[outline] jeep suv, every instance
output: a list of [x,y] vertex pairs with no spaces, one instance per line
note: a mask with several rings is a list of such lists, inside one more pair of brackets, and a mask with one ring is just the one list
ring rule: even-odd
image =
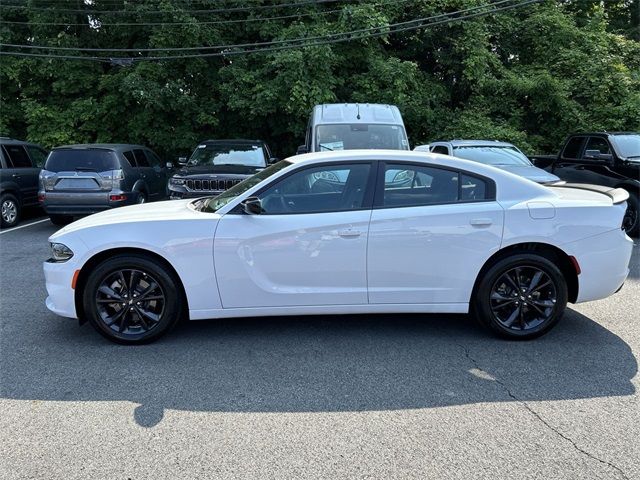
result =
[[162,199],[166,198],[168,173],[172,164],[163,164],[156,154],[144,146],[123,144],[86,144],[57,147],[52,150],[40,175],[40,186],[39,197],[44,209],[54,224],[63,225],[70,222],[74,216],[86,215],[121,206]]
[[13,227],[19,223],[22,214],[23,208],[38,205],[38,177],[40,170],[44,163],[48,153],[45,149],[38,145],[3,137],[0,140],[0,204],[1,208],[0,227],[5,228]]

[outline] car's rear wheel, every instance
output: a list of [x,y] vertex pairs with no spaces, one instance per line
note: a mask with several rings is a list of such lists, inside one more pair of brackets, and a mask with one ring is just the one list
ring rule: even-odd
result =
[[480,321],[500,336],[515,339],[532,339],[544,334],[556,325],[565,311],[568,295],[567,283],[562,273],[555,264],[545,257],[537,254],[522,253],[503,258],[490,267],[481,279],[474,298],[474,310]]
[[640,201],[637,195],[630,192],[627,202],[627,209],[624,216],[623,223],[623,228],[629,236],[638,236],[640,229],[640,211],[639,213]]
[[5,193],[0,198],[0,226],[3,228],[10,228],[16,226],[20,220],[20,205],[17,199],[13,194]]
[[137,201],[136,199],[137,204],[143,204],[147,202],[147,198],[146,194],[142,191],[141,190],[138,194]]
[[179,320],[182,310],[182,299],[177,286],[179,281],[169,269],[145,256],[144,255],[117,255],[103,262],[93,269],[88,278],[83,291],[83,306],[85,315],[96,330],[105,337],[115,342],[125,344],[138,344],[151,342],[169,331]]
[[55,225],[60,226],[64,226],[72,222],[73,221],[73,217],[72,216],[64,215],[50,215],[49,217],[51,222]]

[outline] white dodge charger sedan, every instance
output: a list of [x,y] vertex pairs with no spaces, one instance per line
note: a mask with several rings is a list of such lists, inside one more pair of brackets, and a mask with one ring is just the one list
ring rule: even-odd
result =
[[472,313],[492,331],[509,338],[533,338],[550,330],[560,319],[567,304],[602,299],[619,290],[628,275],[633,243],[621,228],[628,194],[623,190],[585,185],[544,186],[488,165],[424,152],[364,150],[305,154],[277,162],[216,197],[131,206],[96,214],[72,223],[50,237],[52,257],[44,263],[49,309],[59,315],[89,321],[100,333],[113,341],[130,344],[155,340],[183,318],[198,319],[251,316],[372,313]]

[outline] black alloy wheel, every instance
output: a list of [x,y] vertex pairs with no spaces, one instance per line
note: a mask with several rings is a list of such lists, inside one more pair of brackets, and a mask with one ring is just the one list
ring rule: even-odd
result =
[[137,255],[118,255],[99,264],[90,274],[83,291],[83,302],[84,312],[90,322],[98,332],[109,339],[118,343],[130,344],[147,343],[156,339],[168,331],[177,323],[182,313],[182,300],[178,286],[179,281],[169,269],[145,256]]
[[568,292],[565,277],[554,263],[542,256],[535,254],[519,254],[502,259],[492,266],[481,281],[474,303],[475,311],[482,323],[500,335],[508,338],[527,339],[534,338],[547,332],[559,321],[566,307]]

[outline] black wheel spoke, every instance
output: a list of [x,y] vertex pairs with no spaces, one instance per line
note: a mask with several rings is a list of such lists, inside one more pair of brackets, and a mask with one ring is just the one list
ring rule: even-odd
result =
[[544,273],[540,271],[536,271],[536,272],[533,276],[527,290],[528,293],[531,293],[536,287],[544,275]]
[[531,289],[529,293],[531,294],[535,292],[539,291],[543,288],[550,285],[551,284],[551,280],[547,280],[547,281],[533,289]]
[[554,302],[551,300],[534,300],[530,302],[534,305],[541,306],[547,308],[551,308],[554,306]]
[[159,283],[147,272],[133,268],[114,271],[103,279],[96,292],[94,305],[97,310],[98,316],[106,327],[121,336],[139,336],[155,328],[161,321],[166,302],[165,292]]
[[511,327],[512,325],[518,317],[521,309],[518,305],[512,312],[508,319],[504,321],[504,325],[508,327]]

